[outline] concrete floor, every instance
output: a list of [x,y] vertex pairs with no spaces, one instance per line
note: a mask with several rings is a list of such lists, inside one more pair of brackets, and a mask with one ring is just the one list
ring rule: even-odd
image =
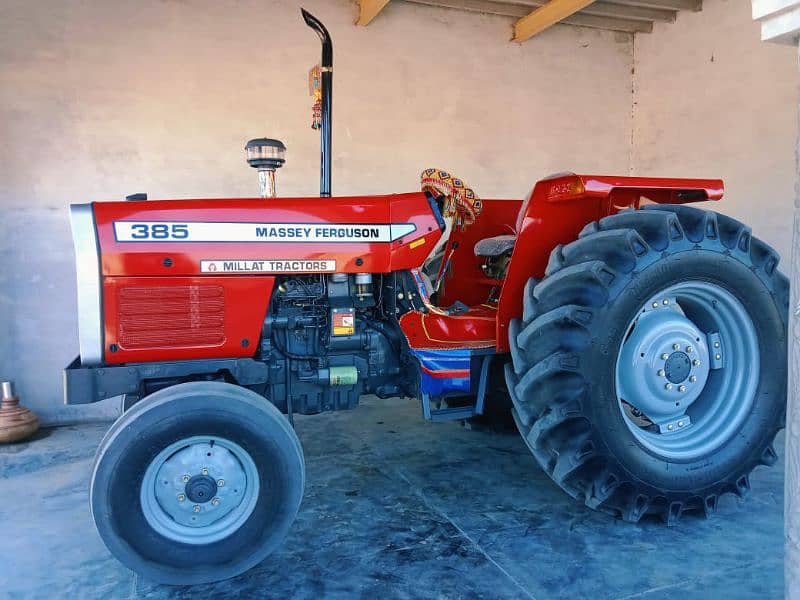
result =
[[5,598],[341,598],[593,598],[765,599],[782,597],[782,461],[772,469],[758,469],[752,479],[753,491],[745,502],[729,496],[722,501],[717,517],[707,520],[686,517],[671,530],[657,523],[627,524],[589,510],[565,495],[539,470],[519,437],[471,430],[456,423],[432,425],[421,420],[416,402],[367,400],[354,412],[295,419],[307,460],[307,488],[299,516],[283,548],[243,577],[192,589],[157,585],[133,575],[110,556],[93,528],[86,498],[93,452],[107,426],[96,424],[45,430],[31,443],[0,447],[0,597]]

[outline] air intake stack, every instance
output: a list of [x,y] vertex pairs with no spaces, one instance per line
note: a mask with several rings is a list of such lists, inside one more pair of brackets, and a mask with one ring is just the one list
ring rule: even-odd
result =
[[260,193],[263,198],[272,198],[276,197],[275,171],[285,163],[285,157],[286,147],[280,140],[267,138],[256,138],[247,142],[245,149],[248,164],[258,170]]

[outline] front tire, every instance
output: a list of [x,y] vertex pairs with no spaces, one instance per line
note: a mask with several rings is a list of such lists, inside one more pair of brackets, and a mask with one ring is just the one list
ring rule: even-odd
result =
[[526,287],[523,319],[511,322],[510,339],[513,362],[507,369],[507,383],[513,399],[515,421],[538,463],[563,490],[592,507],[635,522],[648,513],[673,524],[684,512],[713,513],[720,495],[731,491],[743,496],[750,488],[749,474],[757,464],[771,465],[778,459],[771,443],[784,422],[786,397],[788,280],[777,271],[778,255],[742,224],[726,216],[685,206],[656,205],[620,213],[586,226],[577,241],[553,250],[545,278]]
[[281,543],[297,513],[303,493],[305,472],[301,444],[287,421],[273,405],[251,390],[219,382],[191,382],[163,389],[138,402],[115,422],[100,444],[94,463],[90,494],[92,516],[101,537],[113,555],[132,570],[156,582],[172,584],[200,584],[234,577],[259,563]]

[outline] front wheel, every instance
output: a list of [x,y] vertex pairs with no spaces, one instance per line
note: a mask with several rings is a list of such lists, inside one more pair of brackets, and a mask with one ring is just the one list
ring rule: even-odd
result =
[[554,249],[544,280],[527,286],[523,319],[510,326],[513,367],[507,368],[507,381],[514,403],[515,421],[537,461],[560,487],[589,506],[635,521],[649,513],[672,523],[686,511],[712,512],[720,495],[730,491],[742,495],[750,489],[749,474],[757,464],[772,465],[777,458],[771,443],[784,421],[786,399],[788,280],[777,271],[778,255],[740,223],[728,217],[687,206],[658,206],[616,214],[586,227],[576,242]]
[[239,574],[259,563],[281,543],[296,515],[303,493],[305,471],[302,450],[296,435],[279,411],[258,394],[240,387],[218,382],[196,382],[177,385],[154,393],[125,412],[106,434],[97,452],[91,481],[90,504],[96,528],[112,554],[130,569],[156,582],[175,584],[199,584],[225,579]]

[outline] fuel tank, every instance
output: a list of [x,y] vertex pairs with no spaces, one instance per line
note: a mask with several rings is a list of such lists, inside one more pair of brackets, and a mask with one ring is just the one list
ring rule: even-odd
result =
[[443,233],[437,209],[422,192],[381,196],[319,198],[169,200],[104,202],[71,206],[71,216],[76,249],[82,364],[97,364],[253,356],[276,276],[306,273],[385,273],[420,267]]

